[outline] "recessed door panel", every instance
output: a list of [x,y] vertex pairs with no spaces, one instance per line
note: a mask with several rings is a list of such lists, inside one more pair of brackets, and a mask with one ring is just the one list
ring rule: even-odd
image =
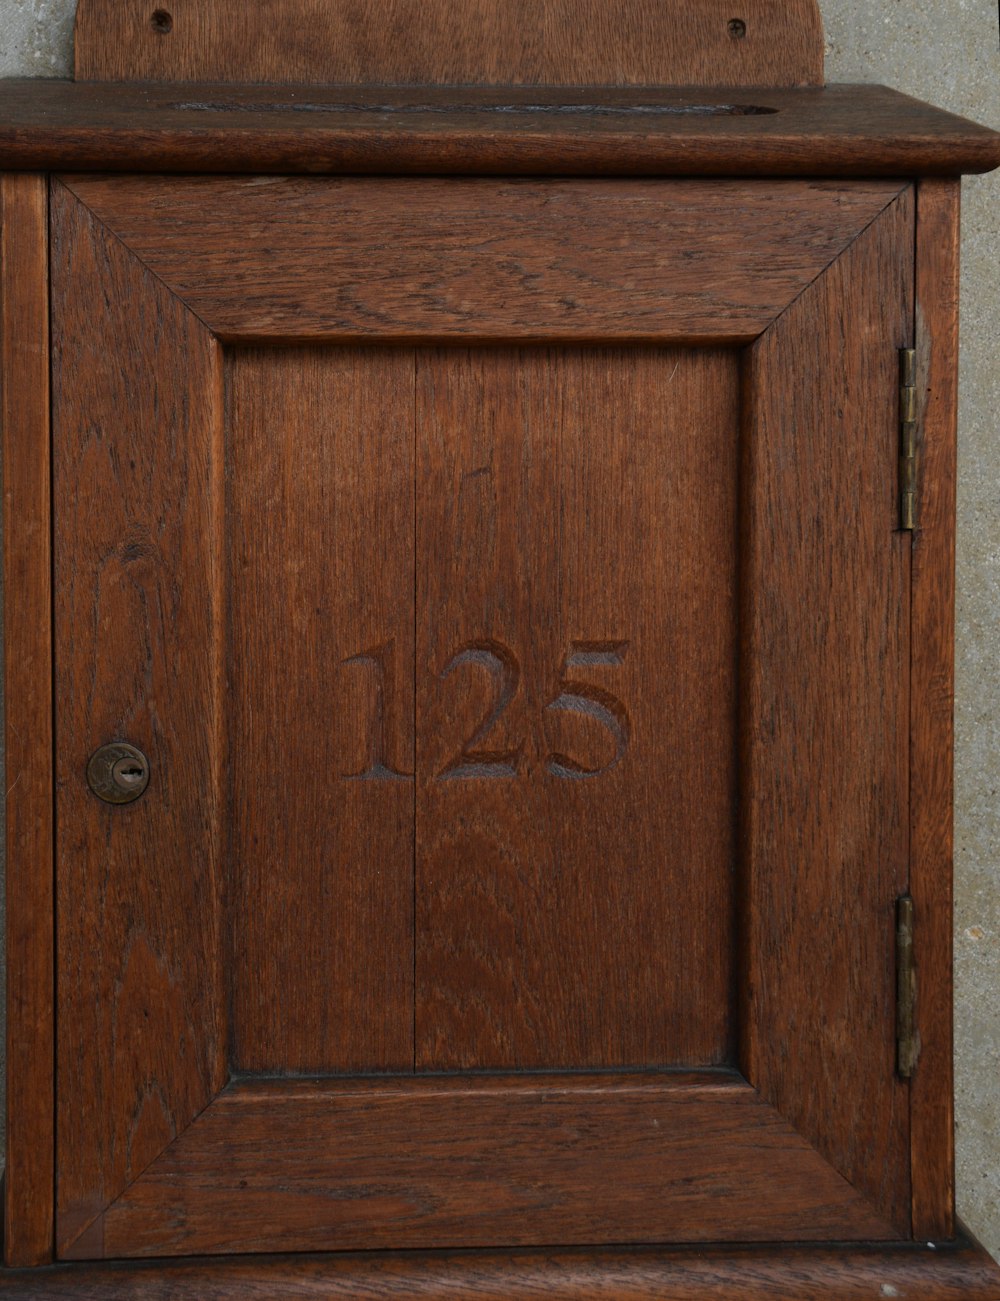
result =
[[668,349],[536,348],[427,351],[418,363],[416,1045],[417,1064],[426,1069],[555,1068],[713,1064],[725,1059],[729,1040],[734,842],[738,374],[734,354]]
[[413,355],[388,349],[234,350],[228,358],[226,419],[228,602],[227,700],[230,789],[227,870],[233,1065],[240,1072],[344,1072],[412,1069],[413,879]]

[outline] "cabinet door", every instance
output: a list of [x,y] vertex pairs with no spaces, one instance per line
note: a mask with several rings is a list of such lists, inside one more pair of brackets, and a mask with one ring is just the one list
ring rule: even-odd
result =
[[[912,337],[913,191],[896,183],[583,181],[69,178],[52,183],[52,229],[58,892],[58,1238],[63,1257],[450,1246],[901,1238],[909,1234],[908,1086],[894,1075],[893,904],[907,884],[909,537],[897,531],[897,350]],[[87,786],[88,757],[107,741],[137,745],[149,760],[149,788],[128,805],[104,804]]]

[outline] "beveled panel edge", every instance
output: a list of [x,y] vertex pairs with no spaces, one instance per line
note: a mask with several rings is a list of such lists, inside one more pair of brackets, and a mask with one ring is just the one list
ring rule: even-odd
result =
[[[55,339],[58,335],[58,317],[54,309],[58,297],[59,239],[67,236],[67,218],[77,218],[101,242],[109,260],[118,259],[118,266],[145,275],[149,270],[140,263],[134,268],[129,253],[106,227],[53,177],[46,177],[49,207],[51,283],[45,298],[46,317]],[[179,352],[188,368],[200,363],[205,384],[201,394],[206,411],[212,409],[203,429],[217,454],[222,445],[222,350],[215,336],[177,299],[178,318],[191,317],[190,347]],[[56,1183],[54,1214],[55,1256],[67,1255],[77,1241],[88,1244],[101,1237],[107,1193],[103,1191],[70,1201],[64,1199],[65,1180]],[[211,790],[214,809],[220,808],[223,782],[222,712],[219,708],[224,670],[224,649],[217,609],[215,634],[208,648],[209,673],[217,687],[216,706],[209,727],[217,742],[210,776],[203,783]],[[214,1099],[229,1080],[220,1008],[216,1008],[214,1055],[207,1068],[205,1105]],[[53,652],[48,663],[53,689],[57,677],[58,585],[59,517],[53,513],[51,533],[52,631]],[[75,1098],[80,1082],[69,1073],[55,1074],[53,1108],[58,1140],[59,1116],[67,1114],[66,1099]],[[52,491],[58,490],[58,371],[53,368],[51,433]],[[210,532],[214,544],[212,576],[217,579],[223,514],[221,510],[214,512]],[[201,972],[201,982],[221,984],[223,961],[221,951],[215,951],[211,970]],[[216,453],[209,473],[217,500],[221,502],[222,461]],[[61,929],[76,908],[59,910],[57,896],[53,910],[57,923],[57,946]],[[148,279],[154,291],[169,300],[169,288],[152,276]],[[65,1176],[68,1143],[62,1143],[59,1170]],[[139,311],[138,296],[127,298],[128,311]],[[60,998],[54,1019],[57,1031],[67,1024],[59,1015]],[[52,765],[54,775],[64,752],[60,748]],[[157,341],[162,361],[164,344],[162,333]],[[58,992],[64,997],[69,982],[63,981]],[[74,265],[74,278],[80,275],[80,263]],[[92,319],[85,336],[89,337],[94,328]],[[55,874],[56,897],[61,883]],[[213,886],[218,889],[218,877],[213,875]],[[55,1104],[60,1099],[63,1103],[62,1112]],[[201,350],[196,358],[195,345]]]
[[[759,1019],[756,1005],[763,1001],[762,992],[768,984],[754,972],[755,958],[754,946],[759,936],[769,934],[771,919],[764,917],[762,925],[747,925],[741,958],[747,974],[740,984],[739,1024],[740,1036],[737,1063],[748,1079],[772,1105],[776,1105],[786,1122],[807,1140],[822,1150],[825,1134],[821,1129],[809,1133],[799,1119],[787,1114],[781,1109],[789,1100],[780,1100],[780,1093],[788,1091],[781,1078],[782,1070],[768,1070],[768,1057],[762,1046],[770,1042],[779,1047],[770,1066],[783,1059],[792,1063],[799,1061],[802,1044],[796,1044],[793,1051],[786,1051],[788,1046],[780,1034],[775,1036],[771,1026]],[[894,225],[897,229],[898,237],[892,260],[909,283],[904,333],[896,343],[883,337],[877,337],[882,357],[889,351],[894,361],[890,388],[878,390],[886,394],[886,403],[894,406],[896,399],[896,375],[895,350],[909,335],[913,298],[913,267],[911,253],[915,222],[916,186],[907,184],[891,202],[860,234],[871,240],[885,240]],[[753,410],[755,389],[752,372],[764,350],[788,326],[782,312],[745,354],[747,366],[746,378],[747,392],[745,444],[745,460],[742,469],[745,484],[750,485],[756,414]],[[903,573],[903,585],[907,598],[910,590],[908,534],[897,532],[896,480],[894,476],[886,494],[884,520],[886,555],[894,553]],[[823,927],[813,933],[806,947],[810,950],[809,963],[815,963],[815,972],[826,971],[823,944],[830,953],[836,934]],[[905,1210],[901,1205],[893,1219],[898,1233],[905,1237],[910,1235],[909,1193],[903,1199]],[[873,951],[886,954],[886,961],[891,962],[892,913],[887,910],[885,920],[885,949],[881,945],[881,930]],[[880,1169],[865,1171],[862,1164],[849,1175],[837,1165],[833,1166],[856,1186],[867,1176],[870,1182]],[[801,299],[829,291],[823,282],[826,274],[836,266],[836,260],[807,288]],[[905,854],[899,854],[894,871],[897,889],[902,889],[906,869]],[[888,1089],[899,1088],[900,1082],[886,1060],[886,1078]],[[749,890],[750,864],[743,859],[741,890]],[[820,1068],[831,1081],[836,1074],[833,1063],[823,1058]],[[894,1026],[894,1001],[885,1010],[886,1024]],[[907,1161],[905,1173],[909,1173],[910,1142],[907,1131],[903,1154]],[[751,844],[751,830],[745,822],[743,831],[748,849]],[[900,722],[909,717],[909,705],[900,708]],[[909,610],[904,608],[902,615],[908,634]],[[750,697],[750,682],[744,682],[744,700]],[[764,384],[761,391],[772,394],[774,388]],[[803,1016],[799,1025],[808,1026],[809,1018]],[[746,574],[743,581],[750,591],[750,579]],[[899,767],[905,767],[905,758],[901,757]],[[799,507],[807,515],[809,506]],[[908,1128],[909,1112],[905,1111],[906,1123]],[[863,244],[855,251],[862,252]],[[787,963],[783,955],[781,965]]]
[[[777,1198],[772,1211],[753,1215],[733,1241],[897,1240],[895,1230],[737,1072],[718,1071],[502,1077],[498,1080],[473,1076],[336,1081],[252,1079],[234,1081],[103,1214],[101,1223],[68,1255],[158,1257],[208,1252],[227,1255],[279,1249],[291,1251],[358,1250],[361,1246],[435,1249],[483,1246],[484,1206],[460,1234],[454,1227],[456,1204],[449,1205],[448,1163],[475,1160],[481,1177],[480,1197],[493,1187],[499,1197],[488,1224],[520,1225],[519,1246],[557,1247],[564,1241],[555,1227],[564,1216],[559,1199],[576,1197],[572,1163],[554,1166],[551,1186],[520,1188],[510,1182],[511,1142],[525,1142],[526,1128],[556,1121],[562,1103],[617,1109],[641,1104],[681,1108],[689,1122],[700,1117],[711,1128],[709,1141],[692,1140],[688,1125],[657,1131],[674,1143],[674,1160],[661,1181],[682,1181],[687,1203],[678,1241],[697,1241],[701,1202],[716,1209],[727,1196],[747,1214],[747,1192],[732,1200],[731,1183],[751,1176]],[[296,1145],[316,1153],[336,1143],[342,1126],[368,1134],[368,1156],[349,1167],[339,1163],[338,1199],[327,1204],[331,1223],[317,1226],[308,1216],[323,1181],[294,1164]],[[398,1187],[385,1172],[386,1141],[378,1137],[430,1108],[442,1116],[429,1150],[399,1176]],[[492,1144],[489,1116],[507,1118],[501,1167],[492,1185],[485,1176]],[[373,1198],[372,1225],[362,1233],[351,1202]],[[581,1158],[591,1159],[599,1127],[584,1127]],[[614,1141],[604,1160],[611,1167],[622,1158]],[[215,1216],[222,1197],[228,1210],[225,1225]],[[523,1216],[510,1202],[525,1201]],[[537,1225],[550,1222],[547,1238]],[[266,1132],[266,1145],[253,1137]]]
[[[79,201],[223,343],[648,343],[736,346],[752,343],[907,189],[907,181],[869,181],[587,180],[388,178],[66,176],[53,178]],[[337,219],[335,233],[321,202],[332,191]],[[708,226],[712,231],[711,255],[697,258]],[[761,239],[754,252],[746,248],[748,222]],[[516,260],[506,252],[514,240],[525,250]]]

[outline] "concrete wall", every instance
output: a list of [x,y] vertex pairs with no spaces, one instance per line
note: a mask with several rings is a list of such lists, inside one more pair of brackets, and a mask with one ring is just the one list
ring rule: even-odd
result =
[[[968,1225],[1000,1260],[1000,820],[997,797],[1000,780],[1000,504],[993,458],[1000,449],[1000,176],[966,181],[963,223],[963,312],[960,430],[956,872],[956,1037],[959,1209]],[[1000,128],[1000,48],[996,0],[821,0],[827,31],[828,80],[883,82]],[[0,0],[0,76],[57,76],[69,73],[74,0]]]

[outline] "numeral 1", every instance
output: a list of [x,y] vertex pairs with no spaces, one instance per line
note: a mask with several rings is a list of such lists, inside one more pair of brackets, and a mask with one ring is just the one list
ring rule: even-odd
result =
[[388,757],[388,739],[392,732],[394,717],[393,693],[386,686],[394,682],[395,641],[391,639],[381,645],[343,660],[344,665],[368,665],[373,669],[375,686],[373,715],[370,736],[370,757],[368,765],[360,772],[344,774],[350,780],[410,781],[413,777],[413,773],[405,773],[393,767]]

